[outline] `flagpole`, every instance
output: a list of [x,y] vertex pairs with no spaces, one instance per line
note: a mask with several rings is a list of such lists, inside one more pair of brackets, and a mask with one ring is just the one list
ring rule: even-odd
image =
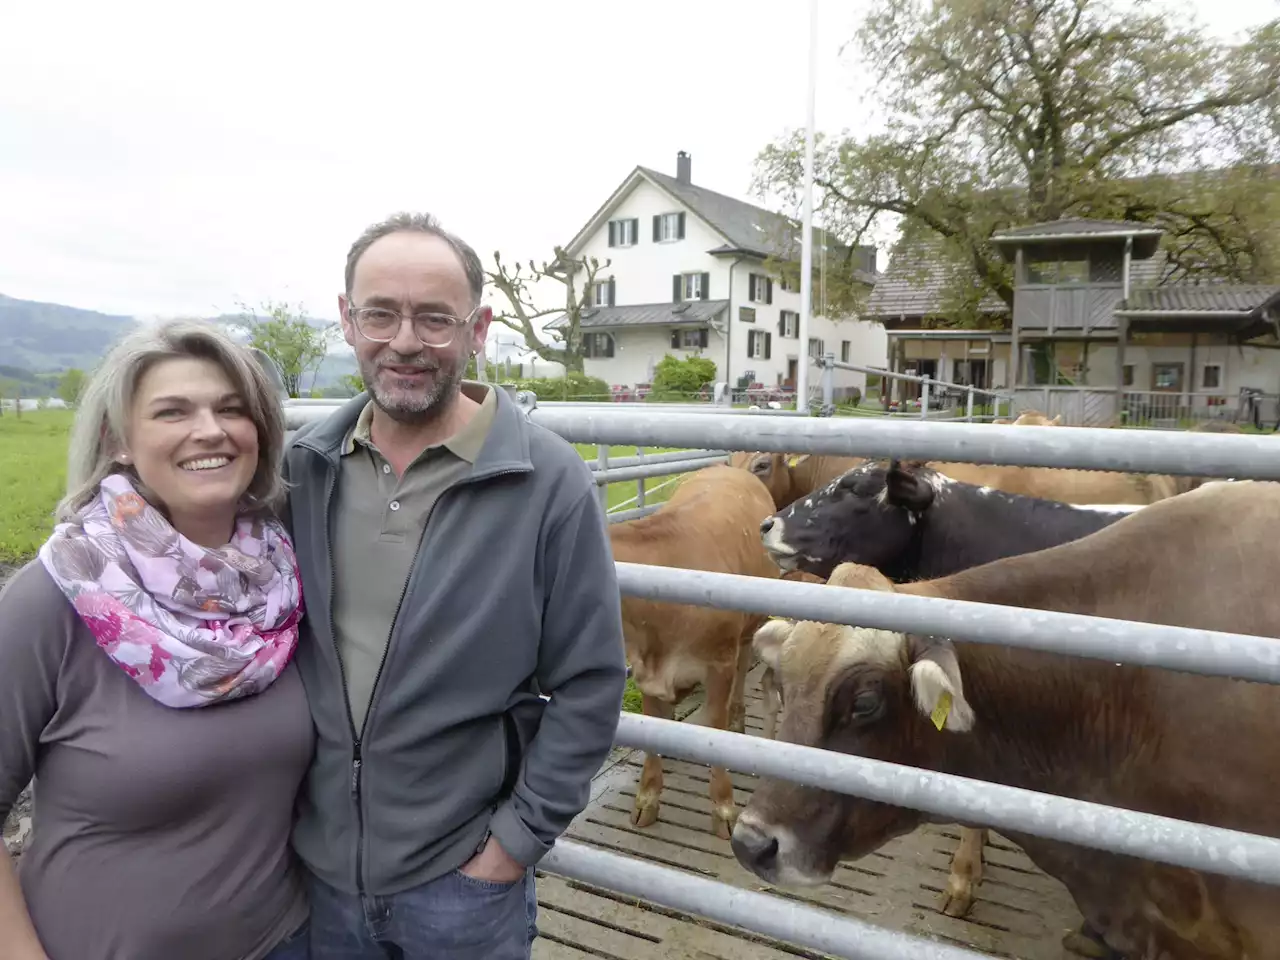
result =
[[803,198],[803,225],[801,267],[801,302],[799,314],[799,335],[801,351],[797,369],[797,387],[796,409],[805,413],[809,410],[808,397],[809,371],[811,360],[809,356],[809,333],[812,303],[813,281],[812,273],[813,253],[813,192],[815,137],[815,104],[817,69],[817,0],[809,0],[809,41],[806,138],[805,145]]

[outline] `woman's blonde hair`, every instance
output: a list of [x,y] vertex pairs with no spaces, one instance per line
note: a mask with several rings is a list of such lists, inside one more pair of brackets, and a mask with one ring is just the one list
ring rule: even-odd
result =
[[[257,429],[259,447],[258,466],[245,496],[247,509],[277,511],[286,491],[280,468],[284,451],[285,419],[280,396],[270,377],[248,349],[235,342],[224,330],[210,322],[195,320],[173,320],[142,327],[121,339],[92,373],[79,400],[69,446],[66,494],[56,507],[58,520],[73,520],[97,494],[99,484],[109,474],[128,471],[114,459],[126,440],[126,426],[139,380],[157,361],[173,358],[192,358],[212,361],[222,369],[240,395]],[[130,476],[144,497],[160,506],[134,475]]]

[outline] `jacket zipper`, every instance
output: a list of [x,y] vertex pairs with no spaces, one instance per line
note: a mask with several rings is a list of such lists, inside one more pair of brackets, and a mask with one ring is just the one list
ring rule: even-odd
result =
[[353,744],[350,792],[356,811],[357,825],[356,882],[359,893],[363,897],[364,889],[361,865],[363,838],[363,818],[360,794],[361,738],[355,729],[350,707],[348,683],[336,635],[334,611],[334,597],[336,590],[336,571],[334,566],[331,539],[331,516],[332,498],[337,482],[337,470],[331,468],[325,501],[326,534],[325,538],[330,579],[329,607],[328,611],[330,635],[338,667],[343,695],[343,703]]
[[[363,850],[364,828],[361,789],[361,740],[374,711],[381,677],[391,646],[402,605],[429,533],[429,525],[440,502],[447,494],[464,485],[509,474],[527,472],[524,468],[487,473],[480,477],[468,477],[454,482],[438,495],[429,512],[411,566],[402,586],[388,638],[371,688],[370,699],[360,733],[356,733],[350,709],[349,695],[340,655],[338,659],[343,681],[343,689],[348,720],[354,743],[352,778],[351,788],[357,811],[356,878],[359,895],[364,896],[364,873]],[[336,575],[332,561],[332,551],[330,546],[331,593],[330,598],[330,622],[333,623],[332,590],[336,588]],[[337,653],[336,631],[331,629],[335,649]],[[336,480],[335,472],[330,492]]]

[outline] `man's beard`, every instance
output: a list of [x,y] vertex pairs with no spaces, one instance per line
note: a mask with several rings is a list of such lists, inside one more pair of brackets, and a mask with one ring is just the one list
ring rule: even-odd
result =
[[[389,352],[361,364],[361,374],[373,402],[394,420],[401,423],[422,424],[436,420],[448,410],[459,391],[465,368],[465,357],[453,362],[431,359],[424,351],[412,356]],[[426,371],[430,376],[429,385],[423,393],[413,389],[396,388],[385,389],[379,384],[377,376],[381,367],[386,365],[413,367]],[[394,371],[386,371],[386,376],[395,377]]]

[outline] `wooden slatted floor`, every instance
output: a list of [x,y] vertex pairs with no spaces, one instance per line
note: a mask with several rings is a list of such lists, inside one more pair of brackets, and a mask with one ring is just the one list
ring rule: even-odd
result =
[[[643,757],[638,751],[618,756],[598,775],[592,801],[568,830],[567,837],[583,844],[795,900],[881,925],[1007,958],[1027,960],[1064,960],[1061,937],[1081,920],[1063,886],[1037,870],[1019,849],[993,832],[987,848],[985,873],[978,899],[968,917],[960,921],[939,913],[937,906],[959,835],[955,827],[928,826],[855,863],[843,864],[829,884],[802,897],[766,886],[736,862],[728,845],[710,833],[709,770],[702,765],[667,759],[660,820],[646,829],[633,828],[628,820]],[[538,880],[540,936],[533,954],[539,960],[649,960],[790,960],[823,956],[805,949],[541,872]],[[757,667],[748,689],[747,732],[761,735],[762,717]],[[756,777],[734,773],[735,795],[740,805],[749,799]]]

